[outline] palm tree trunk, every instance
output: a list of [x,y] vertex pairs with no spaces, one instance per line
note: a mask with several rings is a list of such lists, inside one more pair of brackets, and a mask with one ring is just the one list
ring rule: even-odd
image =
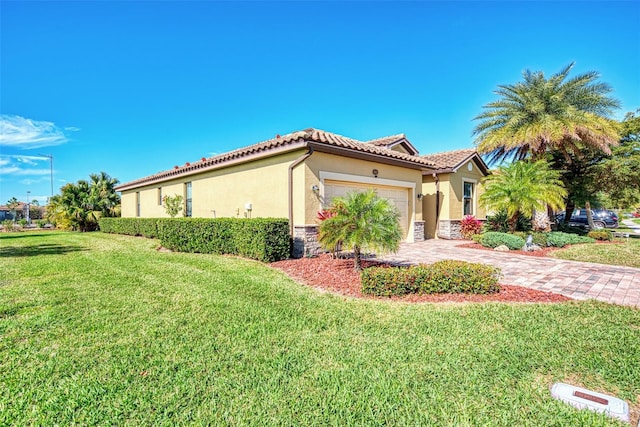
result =
[[517,227],[517,224],[519,216],[519,212],[516,212],[510,219],[509,217],[508,225],[509,223],[509,228],[510,232],[515,232]]
[[362,270],[361,255],[361,250],[359,246],[358,245],[354,245],[354,270],[358,271]]
[[590,201],[585,201],[585,206],[587,221],[590,230],[591,230],[595,229],[595,225],[593,221],[592,211],[591,210]]
[[550,217],[547,212],[548,206],[547,209],[539,211],[534,210],[532,217],[532,226],[534,231],[540,231],[545,232],[550,231]]
[[565,214],[563,222],[564,224],[568,224],[573,213],[575,209],[575,203],[570,197],[567,202],[565,210]]

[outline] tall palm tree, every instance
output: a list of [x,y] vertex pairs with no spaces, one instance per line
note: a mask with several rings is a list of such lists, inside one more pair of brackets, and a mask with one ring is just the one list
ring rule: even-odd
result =
[[616,145],[619,139],[617,123],[609,118],[613,110],[619,107],[619,101],[607,95],[613,90],[608,84],[597,81],[599,77],[598,72],[586,72],[568,80],[568,75],[576,63],[571,63],[556,74],[547,79],[542,72],[523,71],[524,80],[515,84],[501,85],[494,92],[501,98],[483,106],[484,111],[473,119],[479,121],[473,132],[476,137],[475,142],[480,153],[489,154],[490,162],[531,158],[535,161],[544,158],[548,151],[560,151],[569,162],[571,154],[579,153],[582,147],[592,147],[609,154],[611,145]]
[[343,197],[335,198],[330,209],[336,214],[323,220],[319,227],[319,242],[325,249],[332,250],[340,244],[344,248],[353,250],[354,256],[354,270],[362,270],[361,252],[370,250],[380,253],[397,252],[402,235],[399,220],[400,214],[392,201],[378,197],[375,191],[371,189],[363,192],[352,192]]
[[519,215],[533,216],[534,210],[544,209],[547,204],[555,209],[563,205],[563,199],[567,194],[560,177],[562,172],[551,169],[548,163],[542,159],[535,162],[517,161],[505,166],[501,166],[490,175],[484,178],[483,183],[486,189],[479,199],[479,203],[487,209],[499,211],[506,211],[509,219],[509,227],[511,231],[515,231]]
[[91,174],[89,183],[90,187],[90,196],[93,206],[93,210],[100,212],[101,216],[113,216],[114,210],[120,202],[120,197],[115,190],[115,186],[119,183],[119,180],[111,177],[105,172],[101,172],[98,174]]

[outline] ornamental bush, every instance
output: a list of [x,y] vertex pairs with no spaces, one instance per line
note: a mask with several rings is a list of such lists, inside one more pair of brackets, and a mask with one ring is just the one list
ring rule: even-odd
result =
[[594,230],[590,231],[587,235],[587,237],[602,241],[612,241],[613,239],[613,233],[609,230],[604,229],[600,230]]
[[[509,227],[508,218],[506,211],[499,211],[493,215],[488,215],[486,220],[483,225],[483,231],[488,232],[490,231],[505,232],[505,233],[509,231]],[[526,217],[522,215],[519,215],[516,226],[516,231],[528,231],[532,229],[531,219]]]
[[475,235],[480,233],[482,229],[482,222],[477,219],[472,215],[466,215],[461,221],[460,226],[460,230],[462,235],[464,239],[470,240]]
[[445,260],[428,265],[424,264],[410,267],[371,267],[364,270],[361,274],[362,292],[366,294],[380,296],[396,296],[414,293],[423,294],[446,293],[459,293],[482,294],[494,293],[500,290],[498,283],[501,275],[500,270],[491,266],[478,263],[471,263],[463,261]]
[[522,248],[525,244],[525,240],[518,236],[511,234],[499,232],[487,232],[483,233],[479,239],[479,243],[485,247],[494,248],[503,245],[507,246],[511,250],[517,250]]
[[551,232],[547,234],[547,245],[560,248],[569,245],[574,244],[589,243],[593,243],[596,241],[594,239],[589,237],[579,236],[575,234],[571,234],[562,232]]

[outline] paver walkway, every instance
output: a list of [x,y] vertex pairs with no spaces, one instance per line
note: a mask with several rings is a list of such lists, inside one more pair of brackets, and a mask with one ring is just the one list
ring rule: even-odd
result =
[[564,260],[546,257],[534,257],[459,247],[464,242],[452,240],[428,240],[423,242],[402,244],[398,253],[381,257],[382,260],[406,264],[429,263],[445,259],[451,259],[485,263],[501,268],[503,276],[502,283],[515,285],[557,293],[576,299],[596,299],[601,301],[640,308],[640,268],[634,268]]

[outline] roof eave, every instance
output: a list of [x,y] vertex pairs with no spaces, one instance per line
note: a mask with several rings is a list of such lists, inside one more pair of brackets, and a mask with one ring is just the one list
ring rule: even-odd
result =
[[207,161],[174,170],[170,170],[138,180],[129,182],[121,185],[115,188],[116,191],[126,191],[172,180],[224,168],[281,154],[302,149],[308,146],[307,141],[300,139],[299,140],[288,144],[254,153],[244,155],[234,159],[206,165]]
[[397,166],[408,167],[413,169],[422,170],[427,168],[434,169],[431,166],[414,161],[390,157],[386,155],[356,150],[351,148],[335,146],[317,142],[309,141],[309,146],[314,148],[315,151],[331,154],[341,155],[362,160],[373,160],[379,163],[387,164]]

